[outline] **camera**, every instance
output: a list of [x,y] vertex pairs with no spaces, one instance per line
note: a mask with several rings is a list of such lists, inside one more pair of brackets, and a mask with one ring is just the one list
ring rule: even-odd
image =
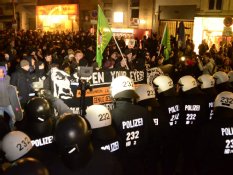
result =
[[93,71],[93,67],[88,67],[80,66],[78,67],[77,68],[77,76],[81,78],[79,79],[87,80],[91,79],[91,78]]

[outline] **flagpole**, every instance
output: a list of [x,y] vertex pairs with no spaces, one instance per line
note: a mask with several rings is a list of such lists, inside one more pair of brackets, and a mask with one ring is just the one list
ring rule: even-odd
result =
[[125,59],[121,50],[116,40],[114,35],[113,34],[113,38],[119,50],[122,57],[125,62],[127,70],[129,70],[129,68],[127,64],[126,59]]
[[165,31],[167,27],[167,23],[166,22],[164,29],[162,39],[161,38],[160,44],[158,56],[159,56],[162,48],[162,42],[164,38],[165,34]]

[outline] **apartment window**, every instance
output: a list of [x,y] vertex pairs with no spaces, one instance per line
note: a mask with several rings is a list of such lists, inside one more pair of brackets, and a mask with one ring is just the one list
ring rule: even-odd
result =
[[130,5],[130,13],[131,11],[130,15],[131,19],[130,17],[130,25],[133,26],[138,26],[139,24],[139,10],[140,0],[130,0],[127,2],[130,2],[129,7]]
[[209,10],[222,10],[222,0],[209,0]]
[[139,4],[140,0],[130,0],[130,7],[139,7]]
[[114,22],[117,23],[123,23],[123,12],[114,12]]
[[139,9],[132,9],[131,12],[131,18],[139,18]]
[[110,10],[104,10],[105,17],[107,18],[111,18],[112,16],[112,11]]

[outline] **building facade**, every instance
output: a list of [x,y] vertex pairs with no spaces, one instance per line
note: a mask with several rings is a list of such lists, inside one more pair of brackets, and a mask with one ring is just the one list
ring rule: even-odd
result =
[[36,0],[1,0],[0,3],[0,30],[4,29],[8,29],[12,28],[17,29],[27,29],[32,28],[32,29],[36,27],[35,24],[35,12]]
[[[220,46],[220,43],[226,43],[231,41],[232,39],[232,28],[233,6],[233,1],[229,0],[203,0],[201,1],[200,2],[200,8],[197,12],[194,19],[194,23],[193,38],[195,45],[195,50],[197,53],[198,49],[198,45],[203,41],[201,40],[205,39],[210,47],[212,44],[216,44],[217,50]],[[227,24],[226,21],[229,21],[228,19],[230,19],[230,23]]]
[[[165,24],[167,23],[170,31],[170,34],[177,37],[177,30],[181,21],[184,22],[186,38],[189,38],[194,40],[196,46],[199,45],[202,39],[206,39],[209,44],[220,42],[224,39],[230,40],[232,33],[232,26],[226,26],[222,23],[227,16],[233,17],[233,1],[229,0],[145,0],[103,0],[99,1],[93,0],[28,0],[1,0],[0,5],[0,29],[14,28],[27,30],[30,29],[37,29],[43,26],[47,31],[51,28],[56,29],[67,29],[75,31],[81,30],[85,31],[96,27],[97,21],[97,3],[99,3],[105,14],[113,31],[117,35],[123,35],[128,37],[150,35],[151,32],[155,32],[162,35]],[[52,5],[49,10],[54,12],[54,14],[46,14],[48,10],[43,9],[38,12],[38,6],[48,6]],[[52,7],[56,5],[68,5],[70,4],[77,5],[73,8],[65,7]],[[44,21],[45,17],[48,20],[47,24],[40,25],[39,20]],[[60,11],[68,16],[66,17],[59,16],[59,12]],[[56,17],[53,19],[47,15],[49,15]],[[63,21],[59,23],[59,19],[63,19]],[[42,15],[39,19],[37,15]],[[52,27],[49,27],[50,23]]]

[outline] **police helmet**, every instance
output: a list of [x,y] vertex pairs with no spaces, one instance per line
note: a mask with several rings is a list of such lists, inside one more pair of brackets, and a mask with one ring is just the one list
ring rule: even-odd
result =
[[155,91],[153,87],[148,84],[142,84],[140,85],[136,88],[136,92],[139,96],[139,98],[137,98],[137,102],[149,99],[155,99]]
[[226,108],[233,109],[233,93],[228,91],[224,91],[224,92],[219,93],[215,99],[214,103],[214,107],[216,108],[218,107],[222,107]]
[[26,123],[26,127],[27,127],[25,132],[30,135],[31,139],[34,139],[40,137],[44,137],[50,135],[54,134],[53,133],[54,125],[55,121],[51,118],[47,119],[46,121],[42,122],[30,122],[30,121]]
[[230,84],[231,83],[233,82],[233,71],[229,71],[228,74]]
[[136,94],[133,80],[126,76],[120,76],[116,78],[112,81],[110,88],[111,96],[116,99],[117,98],[138,98],[138,95]]
[[215,79],[215,81],[217,85],[220,84],[225,83],[229,81],[229,77],[228,76],[225,72],[221,71],[218,71],[214,73],[213,76]]
[[82,151],[87,149],[87,148],[90,143],[90,135],[91,131],[90,131],[87,123],[82,117],[77,114],[65,114],[59,118],[56,125],[54,138],[56,143],[61,151],[65,154],[70,154],[77,149],[78,152],[82,152]]
[[204,74],[198,77],[198,81],[201,85],[200,84],[201,89],[211,88],[214,87],[215,83],[215,79],[210,75],[208,74]]
[[38,97],[34,97],[28,102],[25,108],[25,113],[27,117],[30,121],[39,122],[43,122],[48,119],[52,115],[51,108],[48,101],[44,98]]
[[30,157],[26,158],[24,158],[20,159],[15,162],[5,171],[5,175],[24,175],[28,174],[33,175],[49,175],[48,169],[38,160],[34,158]]
[[153,84],[158,88],[157,92],[160,93],[161,93],[170,89],[174,87],[174,85],[172,80],[169,76],[163,75],[161,75],[157,77],[153,80]]
[[181,77],[178,82],[178,83],[181,87],[182,91],[185,92],[196,87],[197,87],[197,82],[195,78],[189,75],[188,75]]
[[93,129],[99,128],[111,125],[112,121],[112,119],[111,115],[109,111],[105,106],[101,105],[90,105],[86,110],[86,117],[85,117],[89,122],[91,126],[92,130]]
[[90,125],[92,129],[92,133],[96,138],[104,140],[113,139],[116,137],[116,132],[112,125],[112,117],[110,111],[105,106],[101,105],[90,105],[86,110],[86,115],[85,117],[90,124]]
[[14,161],[20,158],[26,154],[31,150],[33,146],[32,145],[31,140],[28,135],[20,131],[11,131],[3,137],[2,141],[2,145],[1,146],[2,150],[5,154],[5,158],[9,161]]
[[81,167],[87,163],[91,157],[93,152],[93,147],[91,141],[91,133],[88,126],[87,122],[82,117],[77,114],[65,114],[59,118],[56,125],[55,130],[54,138],[55,140],[55,144],[57,145],[63,161],[65,165],[72,169],[76,169]]

